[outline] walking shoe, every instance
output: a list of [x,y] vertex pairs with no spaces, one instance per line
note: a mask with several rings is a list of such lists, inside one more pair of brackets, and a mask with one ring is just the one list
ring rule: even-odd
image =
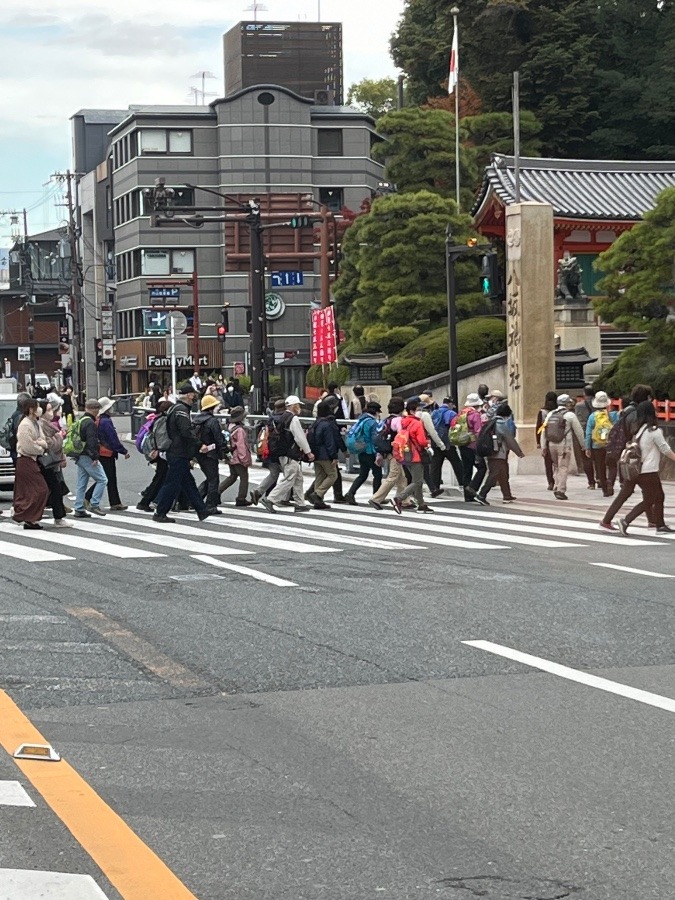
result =
[[596,489],[596,485],[594,484],[588,484],[587,487],[588,490],[594,490]]
[[172,524],[176,522],[176,520],[172,518],[166,516],[166,515],[162,516],[155,513],[153,516],[153,521],[166,524]]
[[555,486],[551,483],[552,484],[548,484],[547,489],[547,490],[552,491],[553,491]]
[[110,507],[110,510],[119,511],[123,511],[128,509],[128,505],[120,504],[115,504]]
[[568,498],[566,494],[562,492],[558,491],[557,490],[554,494],[555,498],[559,500],[568,500]]
[[250,500],[252,504],[257,506],[260,501],[262,495],[258,490],[254,490],[250,492]]
[[54,526],[58,528],[67,528],[72,527],[71,523],[64,518],[54,519]]
[[340,504],[345,504],[348,502],[344,496],[337,496],[339,497],[334,497],[333,502],[333,503]]
[[78,510],[76,509],[72,515],[76,518],[91,518],[91,515],[83,509],[82,510]]
[[656,528],[656,534],[664,534],[675,533],[675,529],[672,528],[664,524],[664,525],[660,526]]
[[616,531],[618,530],[615,525],[611,522],[600,521],[599,526],[600,527],[606,530],[612,531]]
[[142,502],[136,505],[136,509],[144,512],[148,512],[149,513],[153,511],[151,506]]
[[618,526],[620,531],[623,535],[627,535],[629,524],[624,517],[618,520]]
[[63,507],[66,514],[69,514],[73,512],[73,508],[69,507],[68,505],[64,504],[64,507]]
[[274,504],[267,499],[267,497],[261,497],[260,502],[266,510],[270,513],[276,513],[276,510],[274,508]]
[[301,512],[305,512],[309,511],[312,507],[302,504],[304,505],[299,505],[295,506],[294,510],[296,513]]
[[368,505],[378,510],[382,510],[384,508],[383,505],[372,499],[368,499]]
[[285,501],[280,501],[278,505],[281,506],[285,507],[289,507],[295,505],[290,501],[292,500],[283,500]]
[[612,490],[606,490],[608,491],[603,491],[603,496],[606,497],[610,497],[614,495],[614,491]]
[[315,502],[313,508],[317,510],[330,510],[332,507],[321,500],[317,498],[317,502]]
[[474,500],[479,504],[483,506],[488,506],[490,505],[486,498],[482,496],[478,493],[475,494]]
[[307,491],[304,495],[305,500],[314,505],[318,502],[320,502],[320,499],[317,494],[313,491]]
[[[245,498],[237,498],[235,501],[235,507],[248,507],[253,505],[253,501]],[[219,511],[218,509],[218,514],[223,514]]]
[[345,496],[345,502],[350,505],[358,505],[354,495],[348,492]]
[[402,502],[399,498],[395,497],[390,500],[390,502],[393,507],[395,511],[398,515],[402,515]]
[[[223,515],[222,511],[216,507],[212,507],[208,508],[208,514],[209,516],[218,515]],[[250,505],[248,501],[246,501],[246,505]]]
[[430,496],[433,498],[436,498],[444,494],[445,492],[443,488],[440,487],[430,492]]
[[43,526],[38,523],[27,522],[23,522],[23,530],[43,530]]
[[417,511],[420,512],[426,513],[435,511],[431,506],[425,503],[426,504],[421,504],[417,506]]
[[199,521],[203,521],[210,516],[214,515],[214,508],[207,508],[199,512],[198,513],[198,517]]
[[98,516],[104,516],[107,514],[99,507],[101,506],[90,506],[89,509],[90,512]]
[[517,501],[517,498],[516,498],[512,496],[510,497],[503,498],[503,499],[502,503],[507,504]]

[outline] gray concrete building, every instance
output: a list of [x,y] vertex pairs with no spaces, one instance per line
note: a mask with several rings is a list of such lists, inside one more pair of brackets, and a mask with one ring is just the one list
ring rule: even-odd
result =
[[[324,204],[338,216],[345,210],[359,211],[364,201],[370,199],[383,178],[383,167],[372,159],[371,148],[378,139],[372,118],[351,108],[321,105],[277,84],[247,87],[208,106],[132,107],[123,113],[110,110],[106,154],[80,182],[83,272],[96,274],[90,287],[84,286],[94,312],[105,304],[114,306],[115,358],[110,381],[116,393],[140,392],[150,380],[170,381],[164,337],[158,334],[149,299],[149,287],[171,281],[181,283],[179,306],[192,322],[195,284],[199,310],[199,361],[194,358],[194,337],[189,335],[187,351],[181,361],[180,376],[187,376],[198,363],[201,371],[231,374],[247,367],[249,346],[246,309],[249,304],[247,229],[240,223],[208,224],[198,230],[184,223],[155,229],[143,194],[161,176],[175,191],[176,221],[180,222],[180,206],[222,206],[225,202],[199,188],[234,196],[242,202],[254,197],[260,198],[264,216],[276,215],[275,223]],[[310,307],[321,295],[318,235],[312,226],[297,230],[282,226],[269,229],[265,236],[268,301],[268,344],[274,351],[276,364],[291,356],[309,357]],[[75,114],[74,143],[86,141],[89,147],[101,136],[87,131],[86,114]],[[215,340],[224,302],[230,303],[230,332],[224,345]],[[104,379],[88,365],[89,392],[105,392]],[[98,128],[107,111],[98,111],[90,126]]]

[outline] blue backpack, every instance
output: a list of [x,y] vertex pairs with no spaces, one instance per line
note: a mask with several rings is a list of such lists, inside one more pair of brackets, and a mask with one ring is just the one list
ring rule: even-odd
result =
[[345,444],[349,453],[358,454],[364,451],[367,445],[366,439],[365,428],[366,420],[373,418],[370,416],[362,415],[355,424],[351,426],[345,437]]
[[431,416],[434,427],[442,441],[447,445],[448,443],[450,420],[454,418],[453,411],[446,407],[440,407],[431,412]]

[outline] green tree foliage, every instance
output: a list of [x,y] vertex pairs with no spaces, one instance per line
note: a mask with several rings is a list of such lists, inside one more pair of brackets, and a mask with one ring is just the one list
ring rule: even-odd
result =
[[[542,152],[559,157],[622,158],[673,158],[675,151],[675,4],[672,0],[462,0],[459,44],[460,78],[467,80],[480,96],[485,110],[502,111],[510,108],[513,70],[521,71],[521,105],[535,112],[542,123]],[[447,0],[407,0],[398,28],[391,41],[392,57],[408,77],[408,92],[414,103],[445,93],[453,24]]]
[[313,365],[308,369],[306,377],[306,384],[311,387],[326,389],[328,382],[335,382],[340,385],[344,384],[349,377],[350,372],[349,367],[335,364],[329,365]]
[[[477,172],[479,181],[486,165],[490,162],[492,154],[511,154],[513,150],[513,117],[511,113],[499,112],[491,112],[463,118],[461,124],[465,135],[464,152],[469,152],[471,156],[471,169]],[[521,113],[521,156],[536,157],[540,155],[541,143],[538,136],[541,130],[541,124],[535,115],[524,109]]]
[[[389,383],[396,387],[433,376],[448,369],[448,327],[442,327],[421,335],[398,352],[384,371]],[[465,320],[459,323],[457,328],[458,364],[461,366],[500,352],[506,349],[506,327],[504,321],[496,318],[480,317]]]
[[662,324],[653,329],[644,344],[625,350],[595,381],[596,389],[606,391],[613,397],[627,397],[637,383],[649,384],[659,399],[675,399],[675,326]]
[[[334,287],[339,322],[348,332],[350,347],[366,350],[382,350],[393,353],[446,315],[445,239],[446,227],[450,223],[454,240],[461,242],[472,234],[469,216],[457,215],[455,203],[429,191],[411,193],[387,195],[376,200],[370,212],[359,217],[347,231],[343,243],[342,272]],[[474,293],[480,279],[476,260],[463,260],[456,265],[458,295]],[[462,314],[469,312],[465,303],[460,305]]]
[[595,302],[596,309],[604,321],[613,323],[624,329],[647,330],[655,319],[666,319],[669,306],[675,302],[673,293],[675,274],[675,188],[668,188],[659,195],[655,208],[645,213],[644,219],[629,231],[625,232],[596,260],[595,267],[606,274],[597,286],[606,295]]
[[347,104],[360,109],[376,119],[395,109],[397,101],[397,85],[395,80],[391,78],[384,78],[375,80],[366,78],[350,86],[347,95]]

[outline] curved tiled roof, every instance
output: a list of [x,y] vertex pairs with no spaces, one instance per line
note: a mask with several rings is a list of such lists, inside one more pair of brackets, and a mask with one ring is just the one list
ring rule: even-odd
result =
[[[551,203],[556,217],[579,219],[639,220],[645,212],[654,207],[657,195],[667,187],[675,187],[675,161],[631,161],[571,160],[520,158],[521,202],[534,201]],[[477,218],[493,192],[505,206],[515,203],[515,169],[513,156],[493,155],[491,163],[486,168],[482,185],[471,212]]]

